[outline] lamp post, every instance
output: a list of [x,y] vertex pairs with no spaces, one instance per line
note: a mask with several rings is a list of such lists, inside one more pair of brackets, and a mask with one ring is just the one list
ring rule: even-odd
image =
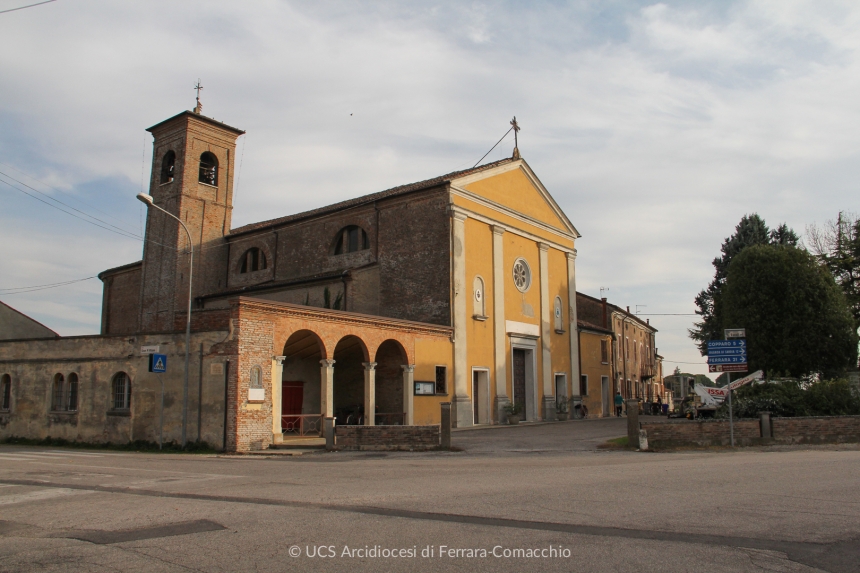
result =
[[192,300],[193,250],[193,245],[190,232],[182,220],[164,209],[154,204],[153,198],[149,194],[139,193],[136,198],[144,203],[149,207],[154,208],[164,213],[179,222],[186,233],[188,238],[190,251],[189,268],[188,300],[185,341],[185,360],[183,394],[182,426],[181,433],[181,446],[184,448],[187,442],[186,438],[187,428],[187,415],[189,380],[190,336],[191,322]]

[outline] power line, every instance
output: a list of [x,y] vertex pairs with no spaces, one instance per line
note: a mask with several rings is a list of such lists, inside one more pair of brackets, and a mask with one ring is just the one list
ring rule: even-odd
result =
[[[63,202],[23,182],[0,171],[0,175],[1,175],[26,187],[48,199],[75,211],[76,212],[81,214],[94,220],[109,226],[118,231],[129,234],[134,234],[131,232],[111,224],[103,220],[89,214]],[[139,237],[139,234],[134,236]]]
[[90,276],[85,278],[62,282],[42,285],[37,285],[26,287],[17,287],[4,289],[0,289],[0,295],[18,294],[59,287],[89,280],[98,277],[94,276]]
[[32,4],[11,9],[4,10],[0,11],[0,14],[21,10],[49,3],[56,1],[57,0],[44,0],[44,1]]
[[[140,240],[144,240],[137,235],[133,235],[123,230],[117,231],[115,226],[113,229],[96,223],[73,213],[65,210],[18,187],[0,178],[0,182],[1,182],[23,193],[28,196],[69,215],[113,233],[129,238]],[[14,181],[18,181],[6,175],[1,173],[0,174],[10,178]],[[100,220],[94,217],[87,215],[93,219],[100,221]],[[24,185],[30,188],[25,183]]]
[[[128,224],[130,221],[123,220],[85,201],[71,193],[50,185],[26,172],[21,169],[7,163],[0,161],[0,164],[10,168],[21,174],[25,177],[59,193],[60,193],[106,216],[122,224]],[[145,141],[144,143],[144,152],[145,150]],[[142,182],[143,180],[143,171],[142,173]]]

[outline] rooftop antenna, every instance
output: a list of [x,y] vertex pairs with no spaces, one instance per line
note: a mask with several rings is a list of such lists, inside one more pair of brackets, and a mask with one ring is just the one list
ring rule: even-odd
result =
[[200,91],[204,89],[199,78],[198,77],[198,81],[194,88],[197,92],[196,99],[196,106],[193,111],[197,114],[200,114],[202,110],[202,105],[200,101]]
[[640,307],[643,308],[647,308],[647,305],[637,305],[639,304],[635,305],[635,314],[638,314],[639,312]]
[[600,287],[600,292],[601,298],[604,298],[604,290],[607,294],[610,290],[609,287]]
[[514,116],[510,123],[514,132],[515,140],[515,145],[512,156],[514,159],[518,159],[521,157],[518,148],[518,132],[520,129],[516,117]]

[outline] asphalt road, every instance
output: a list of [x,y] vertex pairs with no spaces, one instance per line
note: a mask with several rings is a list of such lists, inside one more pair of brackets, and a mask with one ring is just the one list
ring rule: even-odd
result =
[[172,455],[0,446],[0,572],[15,571],[580,571],[721,571],[852,572],[860,571],[860,450],[856,446],[661,453],[598,450],[596,444],[624,434],[624,418],[455,432],[453,443],[464,451],[421,453],[314,453],[296,457]]

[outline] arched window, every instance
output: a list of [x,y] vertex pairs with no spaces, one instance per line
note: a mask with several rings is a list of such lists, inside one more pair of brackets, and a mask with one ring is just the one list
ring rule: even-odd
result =
[[485,309],[484,282],[480,276],[476,276],[473,283],[473,314],[475,318],[482,319],[486,317]]
[[66,395],[65,379],[62,374],[58,373],[54,377],[52,388],[52,392],[51,411],[61,411],[65,410],[64,403],[65,405],[65,393]]
[[218,182],[218,161],[216,157],[213,153],[207,151],[202,154],[200,158],[199,178],[199,182],[210,185],[217,186]]
[[362,228],[354,225],[350,225],[342,229],[338,234],[335,241],[335,245],[334,254],[336,255],[353,252],[370,248],[368,236]]
[[130,407],[130,401],[131,389],[130,380],[127,374],[123,372],[119,372],[113,376],[111,387],[112,391],[112,410],[128,410]]
[[554,303],[553,315],[554,317],[554,328],[557,333],[563,333],[564,331],[563,311],[562,306],[562,301],[560,297],[556,297]]
[[0,410],[8,411],[11,406],[11,376],[5,373],[0,379]]
[[76,373],[71,373],[68,378],[67,386],[66,405],[66,409],[69,411],[77,411],[78,395],[78,377]]
[[265,255],[265,253],[255,246],[246,251],[241,260],[240,273],[243,274],[260,270],[265,270],[267,267],[267,261]]
[[162,160],[161,167],[160,183],[163,184],[171,182],[174,180],[175,159],[175,155],[174,151],[170,150],[164,156]]

